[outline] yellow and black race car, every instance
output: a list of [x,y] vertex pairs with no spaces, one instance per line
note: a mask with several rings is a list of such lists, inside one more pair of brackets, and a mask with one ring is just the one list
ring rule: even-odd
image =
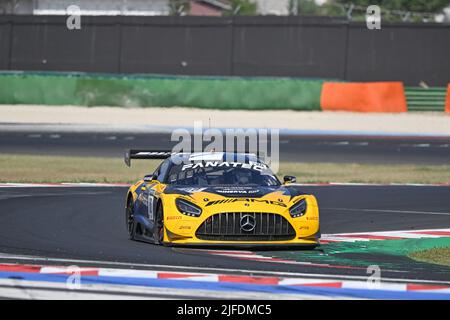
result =
[[214,152],[189,153],[178,153],[142,150],[130,150],[125,153],[125,162],[129,167],[131,159],[165,159],[154,172],[130,187],[126,199],[126,223],[130,239],[168,245],[259,246],[298,246],[313,248],[319,244],[320,233],[319,222],[319,211],[316,198],[312,195],[302,193],[298,187],[292,185],[296,178],[292,176],[285,176],[283,184],[255,154]]

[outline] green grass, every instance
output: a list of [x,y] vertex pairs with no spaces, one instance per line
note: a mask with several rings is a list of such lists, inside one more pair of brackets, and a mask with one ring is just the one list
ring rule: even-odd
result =
[[436,264],[441,265],[450,266],[450,247],[447,247],[443,248],[435,248],[421,251],[415,252],[409,255],[409,257],[413,259],[418,261]]
[[279,176],[290,174],[296,175],[300,182],[341,182],[364,183],[450,183],[450,165],[382,165],[376,164],[340,163],[282,163],[280,166]]
[[[16,155],[0,154],[0,182],[117,182],[132,183],[153,171],[161,160],[133,160],[131,168],[126,167],[122,158],[67,157],[61,156]],[[450,183],[450,165],[385,165],[363,164],[307,163],[280,163],[279,177],[289,174],[297,176],[298,182],[308,183],[319,182],[349,182],[372,183]]]
[[7,182],[100,182],[104,183],[113,182],[118,182],[133,183],[147,174],[153,172],[160,161],[153,160],[141,161],[134,161],[131,168],[127,167],[121,158],[68,157],[58,156],[18,155],[0,155],[0,182]]

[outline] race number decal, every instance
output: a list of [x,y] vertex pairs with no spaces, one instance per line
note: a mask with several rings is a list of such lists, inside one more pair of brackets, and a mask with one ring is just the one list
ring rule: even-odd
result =
[[147,205],[148,209],[148,215],[150,220],[154,220],[153,203],[154,198],[153,195],[150,194],[148,197],[148,201]]

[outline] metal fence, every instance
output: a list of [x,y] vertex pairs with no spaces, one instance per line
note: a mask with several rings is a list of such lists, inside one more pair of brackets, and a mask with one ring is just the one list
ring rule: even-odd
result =
[[421,81],[431,86],[446,86],[450,79],[450,24],[383,24],[381,30],[368,30],[363,23],[351,23],[338,19],[266,16],[256,17],[121,17],[81,17],[81,30],[68,30],[65,16],[16,16],[0,16],[0,70],[78,71],[114,73],[145,73],[193,75],[314,77],[355,81],[403,81],[406,85],[417,86]]

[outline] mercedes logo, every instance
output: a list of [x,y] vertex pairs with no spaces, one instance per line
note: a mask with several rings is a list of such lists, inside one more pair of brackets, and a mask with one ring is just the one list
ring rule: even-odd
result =
[[245,231],[246,232],[250,232],[254,230],[256,226],[256,222],[255,218],[251,215],[247,215],[249,214],[242,216],[240,223],[241,230]]

